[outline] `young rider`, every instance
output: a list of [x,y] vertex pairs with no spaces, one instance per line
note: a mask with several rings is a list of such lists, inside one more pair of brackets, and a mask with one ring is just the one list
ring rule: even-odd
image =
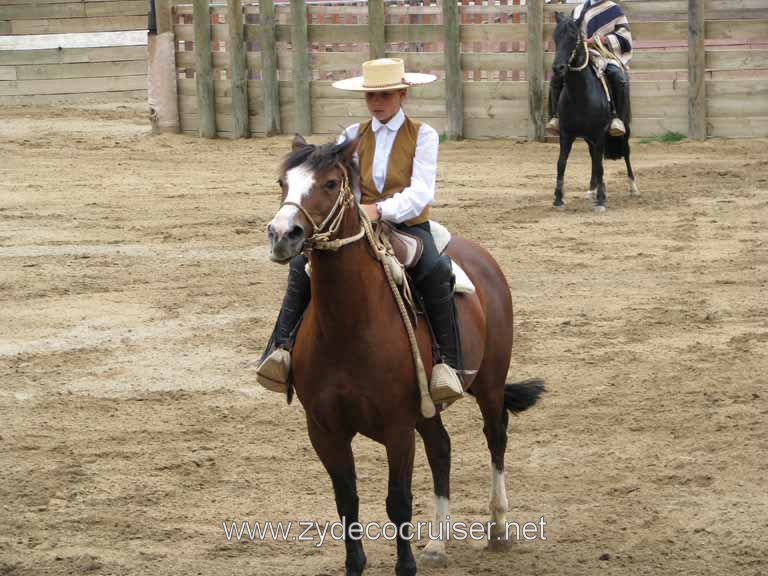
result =
[[[462,384],[455,371],[459,364],[459,348],[453,296],[453,276],[450,258],[438,253],[429,226],[430,206],[434,199],[439,136],[433,128],[406,115],[402,107],[406,99],[408,87],[430,83],[436,79],[434,75],[406,73],[402,59],[384,58],[363,63],[363,76],[334,82],[333,86],[338,89],[363,93],[371,119],[348,126],[341,138],[358,139],[356,156],[360,171],[360,191],[355,191],[363,210],[372,221],[383,220],[395,224],[399,229],[422,239],[423,251],[418,263],[409,271],[422,297],[444,362],[433,369],[432,390],[441,389],[441,401],[449,401],[462,395]],[[287,290],[269,346],[263,356],[257,372],[258,381],[273,391],[285,391],[290,371],[290,356],[287,350],[291,336],[310,300],[310,282],[305,272],[306,257],[298,255],[291,261]]]
[[[581,21],[581,27],[590,48],[596,46],[598,37],[604,46],[627,67],[632,55],[632,39],[629,22],[619,5],[609,0],[586,0],[584,4],[575,8],[573,18]],[[628,78],[618,63],[609,60],[605,70],[605,75],[612,94],[613,108],[613,118],[608,132],[613,136],[622,136],[627,132],[622,120],[625,116],[628,97]],[[559,135],[559,120],[557,116],[557,106],[564,82],[564,76],[553,75],[550,85],[549,112],[550,118],[546,128],[548,132],[555,135]]]

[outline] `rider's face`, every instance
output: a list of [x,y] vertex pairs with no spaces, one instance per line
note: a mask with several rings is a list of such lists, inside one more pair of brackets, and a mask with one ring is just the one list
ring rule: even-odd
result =
[[385,91],[365,92],[366,102],[370,114],[382,123],[387,123],[399,110],[403,101],[404,101],[407,93],[406,89]]

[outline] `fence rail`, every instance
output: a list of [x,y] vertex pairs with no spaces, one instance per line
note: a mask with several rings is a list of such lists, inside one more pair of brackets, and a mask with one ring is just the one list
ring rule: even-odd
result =
[[[458,33],[453,41],[444,27],[444,10],[453,5],[447,1],[406,4],[371,0],[383,10],[385,55],[404,58],[409,70],[437,73],[440,82],[408,91],[407,111],[448,134],[474,138],[499,137],[542,137],[541,120],[547,99],[536,96],[538,90],[548,93],[548,72],[553,60],[554,11],[573,8],[559,4],[542,5],[544,22],[537,26],[520,0],[498,0],[493,3],[458,0]],[[627,0],[620,2],[631,21],[636,47],[632,64],[633,133],[642,136],[667,131],[688,132],[689,100],[689,7],[693,2],[703,10],[704,23],[697,31],[704,43],[693,73],[700,70],[702,91],[698,99],[707,136],[768,136],[768,5],[762,0]],[[279,78],[279,124],[284,133],[310,128],[315,133],[338,133],[342,127],[367,116],[364,102],[358,95],[342,93],[329,86],[334,79],[360,73],[360,65],[376,49],[368,42],[382,33],[372,30],[368,16],[377,11],[366,3],[324,6],[295,1],[276,3],[272,24],[261,22],[258,3],[242,5],[247,74],[247,111],[251,135],[267,133],[261,77],[269,73]],[[199,132],[201,110],[195,87],[194,16],[192,5],[166,0],[175,36],[180,124],[183,132]],[[229,71],[227,4],[215,4],[208,9],[214,98],[207,110],[219,136],[231,137],[234,113]],[[452,44],[460,50],[458,60],[463,83],[446,91],[450,78],[445,69]],[[267,46],[268,33],[278,45],[272,69],[265,69],[261,46]],[[458,90],[462,91],[461,121],[448,119]],[[295,45],[306,45],[307,61],[296,57]],[[307,21],[306,27],[294,28],[298,9]],[[297,78],[297,64],[306,78]]]
[[[31,103],[70,100],[78,101],[97,97],[102,100],[147,98],[147,50],[145,45],[95,48],[68,48],[25,50],[0,50],[0,103],[17,102]],[[10,36],[147,30],[148,0],[0,0],[0,35]]]

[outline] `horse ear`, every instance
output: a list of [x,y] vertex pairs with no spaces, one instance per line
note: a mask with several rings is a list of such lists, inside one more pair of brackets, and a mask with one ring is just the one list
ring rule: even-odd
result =
[[560,12],[555,12],[555,15],[556,21],[558,24],[562,22],[564,18],[564,15]]
[[306,147],[308,145],[305,139],[299,133],[295,133],[294,138],[292,142],[292,151],[302,148]]

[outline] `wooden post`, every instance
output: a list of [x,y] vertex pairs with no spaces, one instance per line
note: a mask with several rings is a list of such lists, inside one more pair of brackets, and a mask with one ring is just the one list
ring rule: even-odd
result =
[[290,0],[293,28],[292,38],[293,58],[293,81],[295,94],[296,116],[295,120],[296,132],[305,136],[312,135],[311,99],[310,88],[311,74],[308,49],[308,37],[307,12],[305,0]]
[[264,104],[265,126],[265,132],[268,137],[281,133],[279,93],[279,86],[277,73],[278,67],[276,44],[276,35],[273,0],[259,0],[260,42],[262,69],[262,87]]
[[165,132],[178,133],[180,129],[179,121],[177,77],[171,0],[154,0],[154,17],[155,30],[148,33],[148,101],[150,112],[150,119],[153,133],[160,133]]
[[216,138],[216,130],[215,99],[212,63],[209,0],[193,0],[194,43],[196,66],[196,81],[199,121],[199,136],[207,138]]
[[384,0],[369,0],[368,5],[369,50],[369,55],[370,59],[385,58],[385,9]]
[[455,140],[463,138],[464,101],[463,86],[460,57],[460,30],[458,6],[457,0],[443,0],[443,24],[444,32],[446,108],[448,123],[446,135],[448,139]]
[[233,110],[233,138],[246,138],[250,136],[249,121],[248,80],[246,58],[246,48],[243,30],[243,20],[241,0],[228,0],[227,13],[227,20],[229,32],[227,49],[230,57],[230,75]]
[[688,0],[688,79],[689,83],[688,94],[688,137],[697,140],[705,139],[707,135],[706,114],[705,67],[705,44],[704,0]]
[[529,109],[528,136],[531,141],[544,141],[545,132],[544,113],[544,66],[543,27],[544,19],[543,0],[528,0],[527,5],[528,32],[527,47],[527,60],[528,97]]

